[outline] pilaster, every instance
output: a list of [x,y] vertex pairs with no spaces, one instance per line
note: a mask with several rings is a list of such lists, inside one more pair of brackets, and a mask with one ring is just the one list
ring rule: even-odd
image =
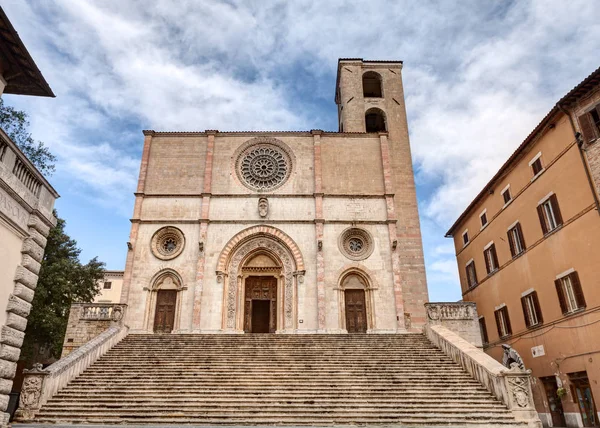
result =
[[315,199],[315,226],[316,246],[317,250],[316,257],[317,289],[317,328],[318,332],[325,332],[326,328],[325,264],[324,255],[322,249],[324,230],[323,203],[322,176],[321,147],[321,140],[322,130],[312,130],[314,146],[314,179],[315,187],[314,191]]

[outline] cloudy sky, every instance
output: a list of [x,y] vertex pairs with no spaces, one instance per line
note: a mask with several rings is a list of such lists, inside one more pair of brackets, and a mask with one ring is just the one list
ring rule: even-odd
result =
[[69,234],[78,241],[84,262],[97,254],[112,269],[123,269],[143,139],[141,129],[170,130],[337,130],[336,107],[333,100],[337,59],[341,57],[404,60],[403,73],[431,300],[444,302],[461,298],[452,242],[443,237],[448,228],[493,174],[560,97],[600,65],[600,3],[590,0],[490,1],[379,1],[295,0],[291,1],[77,0],[4,0],[1,4],[58,98],[49,99],[4,95],[5,102],[30,113],[34,138],[44,141],[58,157],[57,171],[50,180],[62,196],[57,205],[60,216],[67,220]]

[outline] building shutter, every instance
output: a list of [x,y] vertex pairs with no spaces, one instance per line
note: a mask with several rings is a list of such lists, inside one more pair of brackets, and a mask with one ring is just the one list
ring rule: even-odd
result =
[[562,313],[565,314],[568,312],[568,307],[566,303],[566,299],[564,293],[563,287],[560,279],[556,279],[555,282],[558,298]]
[[501,323],[500,316],[499,314],[500,310],[498,310],[494,312],[495,316],[498,334],[499,338],[500,338],[503,336],[501,327]]
[[533,292],[532,295],[535,311],[538,319],[538,323],[541,324],[543,323],[543,318],[539,301],[538,297],[537,292]]
[[507,307],[505,307],[501,309],[503,310],[507,328],[507,334],[510,335],[512,334],[512,330],[509,316]]
[[594,130],[594,125],[593,125],[591,116],[588,112],[578,117],[579,122],[584,141],[588,143],[596,138]]
[[513,229],[510,229],[507,233],[510,250],[512,257],[515,257],[516,253],[515,247],[514,244],[512,237],[513,233],[512,234]]
[[481,331],[482,339],[483,343],[485,344],[489,343],[487,332],[486,324],[485,321],[485,317],[484,319],[483,317],[479,319],[479,323]]
[[487,253],[487,252],[491,250],[490,249],[484,250],[484,257],[486,268],[487,273],[489,274],[491,269],[488,258]]
[[527,296],[521,298],[521,302],[524,316],[526,327],[530,327],[532,323],[529,313],[526,300]]
[[519,222],[516,226],[518,234],[518,238],[520,241],[521,246],[524,251],[526,248],[523,232],[521,226]]
[[543,209],[543,205],[541,204],[537,206],[537,208],[538,214],[542,230],[544,235],[547,234],[548,230]]
[[570,276],[571,281],[573,288],[574,293],[578,308],[585,308],[586,304],[582,289],[580,282],[579,277],[577,272],[573,272]]
[[476,269],[474,261],[469,265],[471,265],[473,274],[474,282],[473,286],[474,285],[476,285],[478,283]]
[[498,260],[495,248],[495,244],[492,244],[491,248],[490,246],[490,249],[493,259],[495,267],[496,270],[497,268],[498,270],[499,266]]
[[562,225],[563,221],[562,217],[558,203],[557,198],[555,194],[551,195],[550,200],[555,217],[555,218],[557,225]]

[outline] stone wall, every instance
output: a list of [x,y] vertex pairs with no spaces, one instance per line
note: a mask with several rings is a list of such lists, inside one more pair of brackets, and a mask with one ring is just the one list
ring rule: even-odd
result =
[[[4,132],[0,130],[0,238],[0,306],[5,309],[0,311],[0,412],[6,411],[14,377],[27,323],[27,317],[30,312],[46,243],[46,238],[57,221],[52,214],[54,202],[58,194],[20,151]],[[9,414],[0,413],[0,426],[7,426]]]
[[480,348],[483,346],[481,332],[477,314],[476,304],[473,302],[458,302],[454,303],[429,303],[425,304],[427,315],[429,325],[441,325],[459,336],[471,344]]
[[89,303],[76,303],[71,305],[69,316],[61,358],[65,357],[73,351],[96,337],[109,328],[122,320],[125,310],[125,305],[113,304]]

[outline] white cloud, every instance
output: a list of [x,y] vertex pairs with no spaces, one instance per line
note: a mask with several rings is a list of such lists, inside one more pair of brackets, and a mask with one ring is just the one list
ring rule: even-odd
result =
[[[332,98],[337,57],[405,60],[404,79],[412,147],[421,194],[427,194],[421,205],[422,223],[437,233],[425,233],[430,283],[456,280],[456,273],[449,269],[452,253],[438,253],[440,246],[447,247],[439,231],[449,226],[556,101],[597,66],[600,34],[596,3],[583,0],[532,0],[520,2],[399,2],[379,0],[344,1],[213,1],[127,0],[46,2],[10,0],[3,6],[58,97],[53,100],[10,98],[11,102],[31,113],[34,136],[50,145],[60,157],[56,180],[103,206],[113,206],[122,215],[129,215],[139,164],[143,128],[162,130],[232,130],[311,129],[313,120],[329,115],[328,123],[335,123]],[[318,100],[320,110],[307,110],[297,95]]]

